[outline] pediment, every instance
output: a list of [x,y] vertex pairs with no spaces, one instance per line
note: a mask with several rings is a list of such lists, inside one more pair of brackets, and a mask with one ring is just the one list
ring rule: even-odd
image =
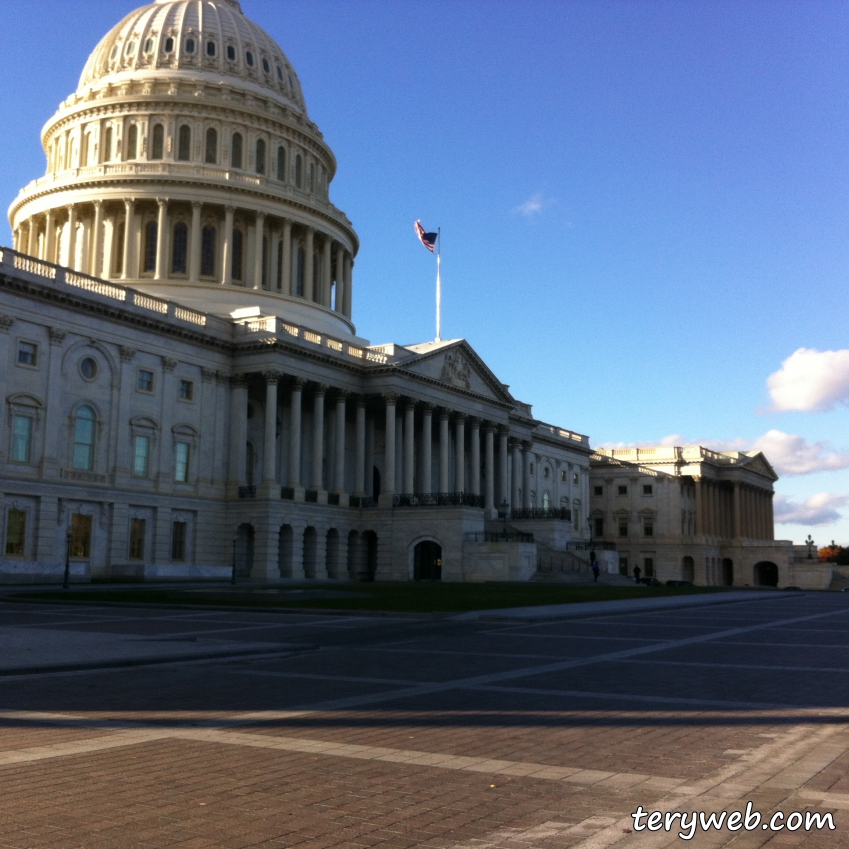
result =
[[769,462],[761,451],[751,455],[745,455],[750,458],[743,466],[748,470],[764,476],[774,481],[778,480],[778,476]]
[[448,342],[405,346],[414,356],[397,365],[399,369],[434,381],[463,392],[467,392],[499,402],[515,405],[515,401],[507,390],[465,340],[455,340]]

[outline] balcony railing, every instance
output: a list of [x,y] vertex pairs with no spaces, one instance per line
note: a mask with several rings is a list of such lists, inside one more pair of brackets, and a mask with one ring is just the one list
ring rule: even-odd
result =
[[349,506],[353,508],[372,509],[377,507],[377,502],[374,498],[367,496],[350,496],[349,502]]
[[395,495],[393,505],[403,507],[424,507],[443,506],[484,508],[484,496],[461,492],[459,493],[424,493]]
[[514,531],[506,532],[472,532],[465,535],[466,541],[473,542],[478,542],[497,543],[501,542],[518,543],[534,543],[534,538],[533,534]]
[[305,503],[318,503],[318,490],[307,490],[305,493]]
[[252,499],[256,497],[257,490],[256,486],[240,486],[238,492],[238,497],[241,499]]
[[571,521],[572,517],[571,509],[565,508],[527,508],[525,509],[514,509],[512,512],[512,519],[516,521],[521,520],[530,520],[553,519],[563,521]]

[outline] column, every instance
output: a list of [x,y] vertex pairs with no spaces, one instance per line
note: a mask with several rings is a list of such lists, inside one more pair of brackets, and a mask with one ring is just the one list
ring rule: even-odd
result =
[[124,239],[123,249],[122,268],[121,280],[126,280],[129,276],[134,210],[134,200],[124,200],[125,210]]
[[439,445],[440,456],[439,469],[439,493],[448,493],[449,487],[449,412],[444,409],[440,413],[440,422]]
[[291,236],[292,224],[290,220],[284,220],[283,224],[282,237],[283,244],[281,276],[281,291],[285,294],[295,294],[292,290],[292,278],[291,269],[292,265]]
[[365,458],[366,436],[366,399],[358,396],[356,405],[355,444],[355,461],[354,494],[362,498],[365,494]]
[[53,210],[49,210],[46,215],[44,250],[42,259],[51,263],[55,261],[55,215]]
[[522,476],[521,472],[522,466],[522,448],[520,440],[514,439],[512,442],[513,464],[511,506],[514,511],[522,508],[521,492],[522,488]]
[[192,202],[192,214],[189,249],[189,282],[198,284],[200,276],[201,254],[201,220],[202,204],[199,202]]
[[271,369],[263,374],[266,384],[265,418],[263,464],[263,482],[276,484],[276,454],[278,384],[281,374]]
[[528,442],[523,444],[523,463],[522,467],[523,487],[523,509],[531,509],[531,493],[533,485],[533,478],[531,474],[531,465],[533,461],[532,445]]
[[424,403],[422,409],[421,454],[420,485],[422,493],[428,495],[432,493],[432,416],[433,406],[429,403]]
[[466,414],[457,414],[455,421],[455,492],[461,493],[465,492],[465,426]]
[[353,259],[346,249],[344,262],[345,264],[344,293],[343,314],[350,319],[352,314],[352,279]]
[[487,423],[484,428],[485,450],[485,455],[484,459],[485,467],[485,480],[484,505],[486,510],[491,512],[496,509],[495,500],[495,471],[494,462],[495,458],[494,445],[494,440],[495,430],[493,424]]
[[265,226],[265,214],[259,211],[256,215],[255,230],[253,290],[259,290],[263,288],[264,248]]
[[229,467],[227,490],[230,497],[235,497],[238,493],[238,487],[244,483],[246,478],[245,459],[246,448],[248,391],[245,375],[234,375],[231,379],[230,422]]
[[509,428],[502,425],[499,429],[499,473],[500,483],[498,495],[498,505],[505,503],[509,497],[507,467],[508,469],[508,442]]
[[158,198],[157,240],[156,259],[154,278],[156,280],[163,280],[167,275],[166,269],[167,259],[167,215],[168,201],[165,199]]
[[326,307],[330,308],[332,306],[331,299],[332,279],[331,258],[331,241],[329,236],[325,235],[323,242],[321,277],[322,281],[319,302]]
[[383,483],[379,501],[381,506],[392,507],[394,502],[395,472],[395,423],[397,395],[391,391],[383,394],[385,405],[385,435]]
[[94,201],[94,221],[92,231],[92,236],[90,246],[89,267],[89,272],[92,276],[99,277],[103,275],[103,271],[101,261],[101,253],[103,245],[103,211],[101,199]]
[[775,538],[774,531],[774,513],[773,498],[774,494],[771,491],[767,493],[767,521],[768,523],[766,539],[773,542]]
[[303,500],[303,490],[300,477],[301,469],[301,440],[302,418],[302,394],[305,381],[300,378],[293,378],[292,383],[290,406],[290,434],[289,457],[289,486],[295,490],[295,500]]
[[268,233],[268,270],[267,287],[268,291],[279,291],[277,284],[279,273],[279,269],[278,260],[279,256],[278,252],[279,232],[273,225],[269,224]]
[[415,427],[415,401],[409,400],[405,406],[404,439],[403,478],[403,490],[404,494],[412,495],[415,491],[415,441],[414,437]]
[[[28,243],[27,254],[30,256],[35,257],[37,252],[38,244],[37,240],[38,228],[35,217],[31,217],[29,220]],[[99,209],[99,200],[97,203]]]
[[77,223],[76,208],[73,204],[68,206],[68,224],[67,222],[68,235],[67,267],[76,270],[76,235]]
[[222,283],[225,285],[232,285],[233,244],[234,216],[235,208],[228,205],[225,209],[225,219],[223,245],[222,260]]
[[324,403],[328,386],[324,384],[318,384],[315,389],[313,400],[313,425],[312,460],[311,489],[321,492],[324,488],[323,483],[324,451]]
[[306,229],[304,251],[305,255],[304,270],[304,298],[309,301],[314,301],[314,282],[313,278],[314,260],[314,229],[308,226]]
[[481,476],[480,457],[480,420],[474,417],[470,421],[470,474],[469,489],[472,494],[476,496],[480,496],[480,480]]
[[695,535],[704,535],[705,531],[704,526],[704,497],[701,477],[694,477],[695,489]]
[[345,299],[345,251],[342,245],[337,242],[336,263],[336,296],[334,308],[336,312],[343,312]]
[[335,456],[335,493],[345,494],[344,478],[345,474],[345,447],[346,425],[346,401],[347,393],[343,390],[337,390],[336,397],[336,433]]

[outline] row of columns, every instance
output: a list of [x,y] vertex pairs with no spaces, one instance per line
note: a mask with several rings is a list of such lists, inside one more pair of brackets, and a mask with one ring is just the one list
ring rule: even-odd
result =
[[[347,247],[330,236],[306,225],[302,225],[304,232],[303,298],[323,305],[347,316],[351,317],[353,257]],[[276,291],[278,275],[281,293],[297,296],[297,259],[292,232],[295,222],[289,219],[269,219],[264,212],[256,212],[254,220],[254,261],[252,271],[252,288],[260,290],[267,270],[267,289]],[[94,200],[94,215],[86,218],[90,234],[86,254],[76,268],[76,229],[80,218],[76,204],[68,206],[62,218],[68,232],[67,264],[76,270],[99,277],[110,277],[114,263],[113,251],[119,214],[112,214],[112,243],[105,243],[103,201]],[[33,216],[16,228],[14,246],[16,250],[49,262],[60,262],[56,247],[56,233],[59,222],[58,210],[50,210],[42,216]],[[128,198],[123,201],[125,226],[120,279],[138,279],[145,246],[140,229],[137,199]],[[234,285],[233,258],[236,207],[227,205],[224,209],[223,235],[216,240],[217,280],[224,285]],[[157,247],[153,280],[170,279],[169,249],[174,221],[168,219],[169,199],[157,198]],[[200,283],[203,203],[191,202],[188,249],[188,282]],[[314,281],[314,258],[317,235],[321,241],[320,277]],[[335,305],[330,302],[334,279],[337,287]],[[245,248],[243,244],[242,278],[246,278]],[[268,240],[268,257],[266,261],[264,244]],[[43,219],[44,237],[39,241]]]
[[702,478],[695,478],[696,534],[723,538],[769,540],[774,540],[773,492],[734,480],[731,485]]

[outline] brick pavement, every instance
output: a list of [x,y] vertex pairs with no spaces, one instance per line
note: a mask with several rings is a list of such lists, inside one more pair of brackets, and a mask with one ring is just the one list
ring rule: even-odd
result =
[[[359,847],[571,847],[599,849],[679,844],[675,833],[630,831],[632,810],[739,810],[750,799],[763,813],[810,809],[834,814],[838,830],[818,832],[713,832],[695,836],[692,846],[839,847],[849,845],[849,599],[834,595],[799,594],[790,598],[539,623],[431,622],[258,613],[0,606],[0,627],[53,631],[59,647],[66,633],[217,642],[226,651],[257,642],[273,647],[266,657],[174,662],[129,669],[103,669],[0,676],[0,847]],[[291,653],[292,644],[317,647]]]

